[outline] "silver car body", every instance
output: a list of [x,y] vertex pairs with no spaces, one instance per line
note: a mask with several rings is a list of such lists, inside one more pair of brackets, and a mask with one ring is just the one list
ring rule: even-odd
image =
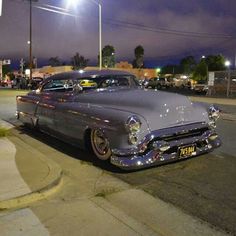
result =
[[[215,118],[209,114],[209,110],[199,104],[194,104],[186,97],[181,95],[159,91],[155,91],[143,89],[136,85],[134,76],[126,72],[106,70],[100,71],[89,71],[81,73],[77,71],[59,74],[51,77],[44,81],[38,90],[30,92],[24,96],[17,96],[17,116],[23,123],[31,125],[41,130],[75,145],[82,147],[86,146],[87,141],[86,136],[93,130],[100,130],[109,142],[111,153],[110,160],[112,164],[124,169],[137,169],[155,165],[165,162],[173,161],[208,152],[219,146],[221,142],[214,128],[215,122]],[[117,78],[130,75],[134,80],[134,84],[129,84],[124,86],[101,88],[94,88],[90,90],[81,91],[75,88],[75,82],[84,78],[94,78],[94,82],[99,77],[105,78],[115,76]],[[73,89],[60,91],[47,90],[47,85],[50,81],[66,79],[73,83]],[[127,121],[133,117],[137,117],[141,125],[137,133],[135,133],[136,142],[130,142],[130,131],[127,130]],[[186,155],[179,155],[182,149],[187,152]]]

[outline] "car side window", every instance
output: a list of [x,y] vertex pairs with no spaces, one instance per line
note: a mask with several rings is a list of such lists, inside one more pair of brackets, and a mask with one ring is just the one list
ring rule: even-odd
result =
[[129,86],[131,85],[129,79],[130,78],[124,77],[114,77],[116,76],[112,77],[113,76],[105,78],[104,78],[102,82],[100,83],[99,88],[104,88],[118,86]]
[[53,92],[61,92],[72,91],[73,89],[73,81],[71,80],[66,79],[64,80],[52,80],[47,83],[43,86],[42,91]]

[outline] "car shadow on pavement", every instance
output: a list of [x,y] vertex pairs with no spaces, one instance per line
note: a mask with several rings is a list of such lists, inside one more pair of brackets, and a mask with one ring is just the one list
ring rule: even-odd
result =
[[[128,170],[124,170],[117,167],[111,164],[108,160],[106,161],[99,160],[95,155],[88,150],[80,148],[76,146],[69,144],[49,135],[38,130],[33,129],[29,127],[25,126],[20,123],[14,122],[12,119],[11,123],[15,125],[16,128],[20,134],[25,134],[45,144],[70,157],[81,161],[86,163],[86,164],[95,166],[104,170],[112,173],[113,174],[118,174],[125,175],[130,173],[131,174],[135,172],[150,171],[152,170],[150,169],[155,169],[157,166],[152,166],[141,169]],[[175,161],[160,163],[158,166],[167,166],[176,162],[180,162],[185,161],[190,159],[192,158],[187,158],[189,159],[186,159]]]
[[49,135],[39,131],[40,130],[35,130],[25,126],[21,125],[16,127],[16,128],[21,134],[25,134],[49,146],[55,149],[60,152],[65,154],[73,158],[87,163],[88,165],[91,164],[102,169],[113,173],[117,173],[121,174],[123,173],[127,173],[127,171],[120,169],[117,167],[113,165],[108,161],[103,161],[98,159],[95,155],[90,152],[86,150],[80,149],[79,147],[72,145],[69,144]]

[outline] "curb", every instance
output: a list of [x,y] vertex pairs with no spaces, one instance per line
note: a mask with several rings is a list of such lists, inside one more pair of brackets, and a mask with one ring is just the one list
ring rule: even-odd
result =
[[55,193],[59,190],[63,183],[62,175],[62,171],[60,175],[60,176],[51,183],[43,188],[35,191],[28,194],[24,195],[14,198],[8,200],[0,201],[0,212],[9,211],[7,210],[17,209],[21,208],[26,207],[30,204],[40,200],[42,200],[50,196]]
[[230,98],[221,98],[205,97],[190,96],[187,96],[191,101],[195,102],[199,101],[197,102],[205,102],[211,104],[228,105],[235,106],[236,104],[236,99]]
[[[32,192],[28,192],[22,195],[17,196],[4,200],[0,200],[0,212],[6,211],[19,208],[25,207],[34,202],[45,199],[59,190],[63,183],[63,178],[62,180],[63,173],[61,167],[56,163],[47,157],[43,155],[35,150],[31,150],[29,144],[25,143],[22,137],[18,135],[17,131],[14,130],[12,125],[7,122],[0,120],[0,126],[10,130],[10,136],[5,138],[10,140],[14,138],[15,144],[19,145],[25,149],[30,149],[33,156],[37,157],[36,159],[44,164],[48,170],[47,176],[41,180],[36,182],[34,186],[30,188]],[[27,182],[25,183],[29,186]]]
[[221,112],[222,119],[225,120],[232,121],[236,121],[236,114],[222,113]]

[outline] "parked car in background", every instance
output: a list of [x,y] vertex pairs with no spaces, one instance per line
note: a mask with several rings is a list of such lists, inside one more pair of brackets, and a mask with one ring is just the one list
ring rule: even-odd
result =
[[39,86],[40,84],[43,80],[43,78],[39,77],[34,77],[33,76],[32,81],[28,81],[28,87],[33,90],[36,90]]
[[192,90],[197,93],[202,93],[206,94],[208,91],[208,86],[206,81],[205,81],[199,80],[201,81],[197,81],[197,82],[192,84]]
[[90,80],[84,79],[85,80],[81,80],[79,83],[79,84],[83,89],[90,88],[88,89],[92,88],[95,88],[97,85],[97,83]]
[[[135,76],[126,72],[110,70],[80,72],[76,71],[57,74],[43,81],[37,90],[16,98],[17,108],[16,114],[18,119],[25,124],[79,147],[86,148],[93,151],[95,157],[102,160],[109,160],[113,164],[124,169],[137,169],[183,159],[209,152],[220,146],[221,142],[215,130],[216,121],[219,116],[219,110],[212,106],[208,108],[198,103],[192,103],[186,96],[166,92],[149,90],[141,88]],[[80,85],[83,80],[89,80],[89,84],[97,85],[85,89]]]
[[166,88],[166,89],[170,87],[171,85],[170,80],[169,82],[167,78],[152,77],[154,78],[149,79],[148,83],[146,84],[146,88],[150,88],[150,87],[154,89],[154,88],[159,89]]
[[8,79],[2,79],[0,82],[0,86],[5,87],[11,87],[12,85],[12,81]]

